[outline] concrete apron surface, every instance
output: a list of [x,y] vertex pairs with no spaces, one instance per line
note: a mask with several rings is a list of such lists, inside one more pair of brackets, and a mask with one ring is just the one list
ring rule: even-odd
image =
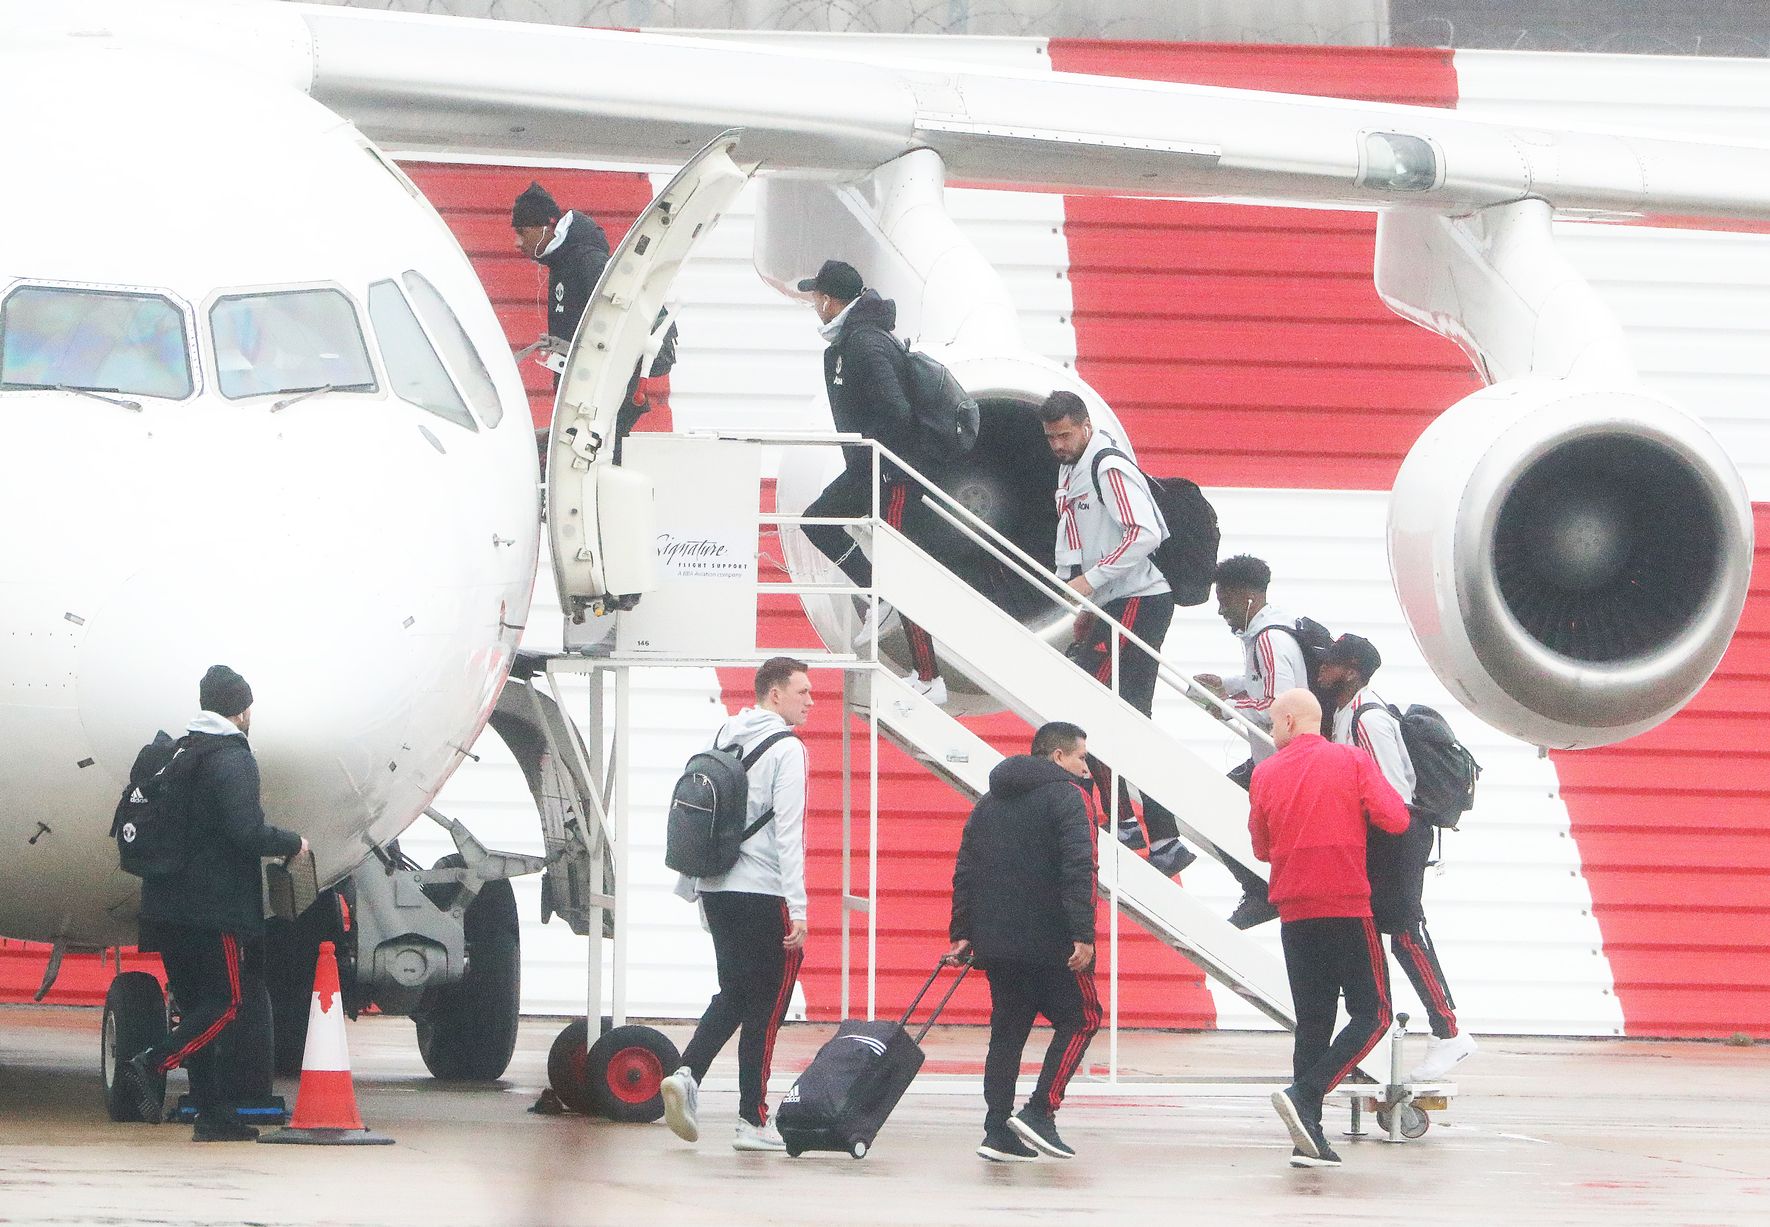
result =
[[[490,1086],[445,1085],[426,1076],[408,1020],[367,1018],[348,1027],[358,1101],[367,1124],[398,1139],[392,1148],[330,1148],[192,1144],[188,1126],[115,1125],[104,1119],[97,1072],[100,1019],[95,1010],[0,1007],[0,1224],[359,1224],[383,1227],[726,1224],[1266,1223],[1693,1224],[1770,1224],[1770,1046],[1490,1038],[1457,1075],[1462,1094],[1417,1143],[1341,1142],[1345,1112],[1331,1111],[1328,1128],[1346,1163],[1336,1171],[1289,1169],[1290,1140],[1259,1091],[1232,1098],[1073,1094],[1058,1120],[1079,1159],[996,1166],[975,1157],[983,1106],[977,1095],[910,1093],[862,1162],[831,1154],[790,1158],[732,1152],[735,1042],[715,1068],[701,1101],[701,1144],[682,1144],[663,1127],[529,1114],[559,1020],[526,1019],[507,1080]],[[1134,1032],[1120,1037],[1124,1079],[1179,1075],[1207,1078],[1268,1075],[1288,1067],[1288,1037],[1273,1034]],[[929,1036],[930,1072],[977,1072],[987,1036],[983,1029],[947,1027]],[[775,1056],[774,1101],[833,1028],[796,1024],[783,1030]],[[1049,1032],[1037,1031],[1027,1051],[1030,1077]],[[671,1023],[664,1030],[684,1044],[689,1028]]]

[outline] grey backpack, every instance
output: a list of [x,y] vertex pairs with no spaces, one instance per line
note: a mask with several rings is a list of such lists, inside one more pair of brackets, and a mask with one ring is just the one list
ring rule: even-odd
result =
[[667,820],[665,864],[670,869],[690,877],[708,877],[728,872],[737,862],[741,845],[775,818],[772,809],[747,825],[748,769],[779,741],[794,735],[784,729],[766,737],[746,755],[738,743],[691,755],[673,789]]

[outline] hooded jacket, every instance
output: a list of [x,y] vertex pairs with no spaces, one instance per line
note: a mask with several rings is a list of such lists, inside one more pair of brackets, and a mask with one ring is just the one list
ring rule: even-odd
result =
[[[896,320],[896,304],[868,288],[832,323],[838,327],[823,357],[825,383],[836,431],[857,434],[874,439],[915,466],[925,463],[913,408],[906,388],[906,353],[892,335]],[[845,449],[846,468],[871,474],[871,457],[862,449]]]
[[[804,828],[808,758],[804,743],[797,737],[782,738],[748,769],[747,823],[752,823],[772,808],[775,817],[740,846],[737,862],[725,873],[699,879],[683,879],[678,893],[744,892],[784,898],[791,919],[802,921],[807,917]],[[760,706],[743,709],[718,730],[706,749],[741,744],[746,755],[765,738],[790,727],[779,714]]]
[[300,850],[301,836],[266,823],[261,805],[259,769],[245,736],[225,717],[204,711],[188,725],[193,744],[220,741],[195,767],[188,783],[187,833],[190,840],[186,864],[178,874],[143,880],[140,911],[141,919],[254,937],[264,932],[261,858],[290,856]]
[[1409,828],[1409,812],[1401,798],[1383,777],[1371,755],[1353,747],[1334,744],[1315,734],[1300,734],[1256,768],[1252,776],[1249,827],[1253,855],[1271,865],[1268,896],[1283,920],[1371,917],[1371,891],[1366,869],[1367,828],[1373,827],[1396,836]]
[[600,225],[587,214],[574,210],[563,215],[556,230],[555,240],[538,259],[549,269],[549,299],[546,332],[568,343],[572,340],[598,280],[610,256],[609,241]]
[[954,871],[950,938],[970,940],[978,966],[1006,960],[1061,966],[1072,954],[1072,943],[1094,944],[1096,874],[1094,824],[1084,790],[1085,782],[1048,759],[1024,755],[1005,759],[990,772],[989,790],[976,804],[965,826]]
[[[1226,695],[1234,707],[1252,723],[1264,729],[1271,730],[1270,707],[1277,696],[1290,689],[1308,687],[1307,665],[1300,645],[1294,635],[1282,630],[1273,633],[1273,628],[1294,626],[1295,619],[1268,603],[1253,616],[1247,628],[1238,635],[1244,647],[1244,674],[1224,679]],[[1272,753],[1261,744],[1250,749],[1255,763],[1262,761]]]

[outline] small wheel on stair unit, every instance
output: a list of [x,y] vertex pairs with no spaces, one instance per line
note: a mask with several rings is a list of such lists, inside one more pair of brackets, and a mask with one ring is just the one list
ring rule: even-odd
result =
[[674,1044],[662,1033],[648,1026],[628,1025],[611,1029],[589,1048],[584,1062],[589,1101],[597,1112],[613,1121],[636,1123],[652,1122],[663,1117],[662,1080],[680,1065],[680,1055]]
[[[551,1046],[548,1059],[548,1084],[568,1110],[582,1114],[592,1114],[597,1110],[591,1100],[587,1078],[588,1030],[585,1018],[578,1018],[567,1024],[556,1037]],[[612,1019],[606,1016],[601,1019],[600,1034],[606,1034],[612,1028]]]
[[1427,1112],[1411,1103],[1403,1103],[1396,1109],[1379,1109],[1376,1114],[1379,1130],[1386,1135],[1390,1131],[1394,1111],[1400,1113],[1400,1135],[1409,1140],[1414,1140],[1424,1135],[1430,1127],[1430,1118]]

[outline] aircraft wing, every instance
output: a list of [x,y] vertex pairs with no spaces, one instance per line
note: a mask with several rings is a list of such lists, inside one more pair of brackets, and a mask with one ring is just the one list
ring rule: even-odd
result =
[[462,154],[680,162],[723,130],[744,129],[743,155],[770,169],[799,169],[851,178],[916,147],[937,150],[954,179],[1050,190],[1320,203],[1359,208],[1415,203],[1449,214],[1527,197],[1546,198],[1561,210],[1770,218],[1770,146],[1523,127],[1434,109],[1089,76],[869,62],[719,40],[296,6],[314,41],[312,93],[389,148]]
[[40,5],[31,0],[0,0],[0,46],[98,40],[220,57],[247,70],[275,72],[349,119],[380,145],[397,151],[506,159],[595,160],[678,166],[722,131],[743,129],[742,158],[776,169],[853,179],[912,149],[939,152],[952,179],[1041,190],[1319,204],[1361,209],[1414,203],[1450,215],[1524,198],[1543,198],[1562,211],[1627,216],[1652,213],[1770,220],[1770,145],[1532,127],[1443,110],[1113,78],[832,57],[825,43],[799,50],[736,41],[252,1]]

